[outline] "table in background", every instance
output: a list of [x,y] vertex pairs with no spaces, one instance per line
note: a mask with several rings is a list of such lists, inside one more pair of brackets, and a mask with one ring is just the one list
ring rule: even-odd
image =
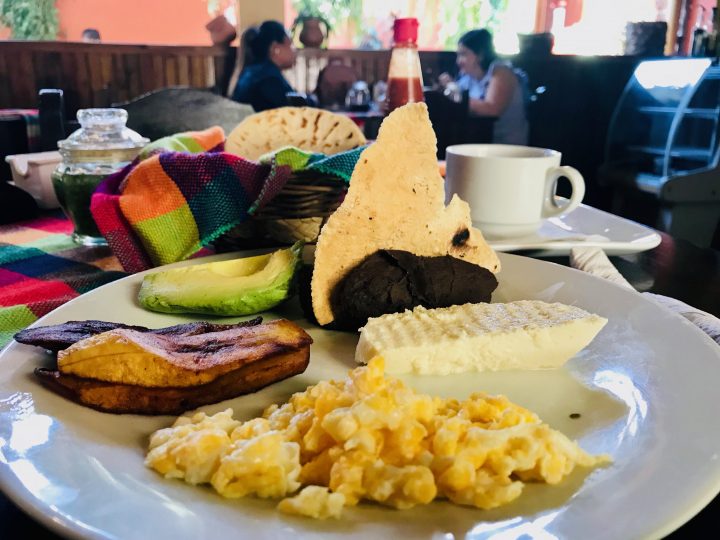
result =
[[[611,260],[627,280],[640,292],[647,291],[672,297],[720,317],[720,252],[710,249],[700,249],[685,241],[675,239],[661,232],[662,242],[657,248],[641,253],[612,257]],[[0,521],[3,533],[9,538],[26,538],[55,539],[59,537],[31,519],[0,493]],[[705,537],[708,530],[718,532],[720,519],[720,495],[688,523],[667,538],[674,540],[689,537]],[[545,260],[569,266],[568,256],[556,257],[537,257]]]

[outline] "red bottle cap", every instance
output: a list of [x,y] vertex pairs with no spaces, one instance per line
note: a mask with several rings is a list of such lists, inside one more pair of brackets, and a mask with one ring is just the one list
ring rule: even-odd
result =
[[395,18],[393,27],[394,35],[394,43],[411,42],[416,43],[417,41],[419,21],[415,18]]

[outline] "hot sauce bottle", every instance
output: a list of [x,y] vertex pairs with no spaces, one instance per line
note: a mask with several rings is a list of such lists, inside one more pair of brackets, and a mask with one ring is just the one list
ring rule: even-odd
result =
[[411,102],[424,102],[421,68],[417,46],[418,22],[417,18],[399,18],[394,20],[394,36],[388,74],[388,88],[387,92],[388,106],[388,113],[396,108]]

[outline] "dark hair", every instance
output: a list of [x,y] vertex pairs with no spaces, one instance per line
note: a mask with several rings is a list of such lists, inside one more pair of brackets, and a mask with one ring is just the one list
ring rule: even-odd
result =
[[87,28],[82,31],[82,36],[86,38],[99,40],[100,38],[100,34],[98,30],[94,28]]
[[471,50],[474,54],[478,56],[480,60],[480,64],[483,70],[487,71],[492,63],[497,57],[494,47],[492,34],[487,29],[477,29],[466,32],[459,38],[458,43]]
[[243,33],[241,41],[244,55],[244,65],[249,65],[259,63],[267,60],[271,46],[275,43],[283,43],[288,36],[286,29],[279,21],[269,20],[256,27],[250,27]]

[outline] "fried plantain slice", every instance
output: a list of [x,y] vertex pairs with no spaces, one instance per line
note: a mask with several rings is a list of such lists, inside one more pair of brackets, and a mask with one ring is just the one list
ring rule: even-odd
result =
[[229,372],[205,384],[187,387],[145,387],[136,385],[112,383],[64,374],[56,370],[36,368],[35,374],[44,386],[68,399],[100,411],[119,414],[164,415],[178,415],[203,405],[214,403],[245,394],[251,393],[271,384],[304,372],[309,362],[309,344],[298,349],[261,358],[238,369]]

